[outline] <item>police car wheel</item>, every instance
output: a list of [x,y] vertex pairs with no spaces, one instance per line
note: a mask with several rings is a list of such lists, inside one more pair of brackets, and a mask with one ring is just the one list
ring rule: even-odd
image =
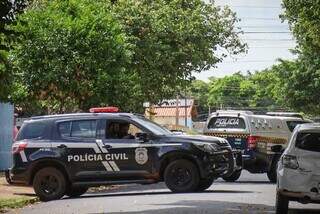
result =
[[72,197],[78,197],[82,195],[87,192],[88,188],[89,187],[72,187],[68,188],[68,189],[66,193],[67,196]]
[[289,199],[285,196],[281,195],[282,194],[277,191],[276,198],[276,214],[287,214],[288,212],[289,203]]
[[51,167],[47,167],[39,170],[35,175],[33,183],[33,187],[35,192],[41,201],[47,201],[59,199],[65,194],[66,188],[66,179],[62,172],[55,168]]
[[209,179],[204,179],[200,180],[197,190],[198,191],[203,191],[207,189],[211,186],[214,181],[214,178],[207,178]]
[[168,188],[173,192],[191,192],[196,191],[200,181],[199,174],[198,170],[195,164],[190,161],[181,159],[183,160],[177,160],[170,163],[166,168],[164,174],[164,180]]
[[278,162],[280,158],[280,156],[276,157],[274,157],[274,160],[273,160],[270,168],[268,172],[267,171],[267,176],[271,183],[276,183],[277,181],[277,170]]
[[240,178],[241,174],[241,170],[240,170],[233,172],[230,176],[226,177],[225,176],[221,177],[224,178],[222,179],[228,182],[234,182]]

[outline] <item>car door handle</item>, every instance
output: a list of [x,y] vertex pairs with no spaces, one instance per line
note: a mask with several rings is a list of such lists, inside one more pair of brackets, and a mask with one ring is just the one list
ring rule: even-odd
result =
[[102,147],[106,149],[109,149],[113,147],[110,145],[103,145]]
[[57,148],[64,149],[68,147],[64,144],[60,144],[62,145],[57,146]]

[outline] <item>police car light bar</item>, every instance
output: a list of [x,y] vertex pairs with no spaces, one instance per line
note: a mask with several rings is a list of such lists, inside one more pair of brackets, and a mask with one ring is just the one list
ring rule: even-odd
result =
[[111,107],[97,107],[91,108],[90,107],[89,112],[94,113],[114,113],[119,112],[119,108],[117,107],[109,106]]

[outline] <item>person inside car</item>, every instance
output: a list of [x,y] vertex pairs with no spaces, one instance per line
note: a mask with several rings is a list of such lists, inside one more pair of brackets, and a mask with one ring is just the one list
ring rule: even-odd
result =
[[118,135],[120,139],[134,139],[135,137],[128,132],[129,130],[129,123],[122,123],[121,125],[120,123],[119,135]]

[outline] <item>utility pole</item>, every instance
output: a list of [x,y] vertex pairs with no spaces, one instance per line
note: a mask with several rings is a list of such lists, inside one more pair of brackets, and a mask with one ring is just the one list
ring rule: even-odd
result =
[[179,123],[179,96],[177,93],[176,100],[176,123],[175,121],[176,129],[178,127]]
[[187,104],[187,82],[185,77],[185,126],[186,128],[188,124],[187,123],[187,107],[188,109]]

